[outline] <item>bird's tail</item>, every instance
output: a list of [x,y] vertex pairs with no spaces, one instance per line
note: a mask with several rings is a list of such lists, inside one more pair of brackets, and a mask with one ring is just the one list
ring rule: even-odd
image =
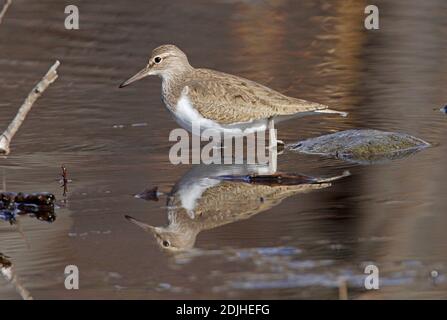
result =
[[338,114],[343,117],[347,117],[348,116],[348,112],[344,112],[330,109],[323,109],[319,110],[315,110],[314,112],[318,113],[329,114]]
[[340,175],[332,177],[326,178],[321,178],[316,181],[319,183],[325,183],[334,181],[350,176],[351,174],[349,170],[346,170]]

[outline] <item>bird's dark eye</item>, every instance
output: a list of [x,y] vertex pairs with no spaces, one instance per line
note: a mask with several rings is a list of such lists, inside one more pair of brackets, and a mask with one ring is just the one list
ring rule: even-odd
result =
[[156,56],[154,60],[155,62],[156,63],[160,63],[162,59],[162,58],[158,56],[157,57]]
[[169,247],[170,245],[169,241],[166,241],[166,240],[162,242],[162,245],[165,247]]

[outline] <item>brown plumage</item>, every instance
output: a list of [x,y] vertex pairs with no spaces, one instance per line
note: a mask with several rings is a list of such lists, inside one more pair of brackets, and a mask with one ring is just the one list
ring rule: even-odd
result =
[[190,65],[186,56],[180,49],[173,45],[163,45],[153,51],[147,66],[133,77],[123,83],[121,88],[148,75],[159,75],[162,79],[162,99],[174,116],[179,117],[177,108],[179,101],[182,97],[187,97],[192,106],[203,118],[211,120],[221,125],[227,125],[254,122],[277,117],[292,116],[299,114],[320,112],[345,114],[341,112],[330,110],[327,106],[317,103],[286,96],[274,90],[253,81],[214,70],[195,68]]
[[289,115],[290,116],[301,113],[327,109],[327,106],[286,96],[274,90],[252,81],[239,77],[208,69],[194,69],[194,72],[188,74],[179,85],[183,87],[182,93],[187,95],[196,109],[204,118],[211,119],[221,124],[228,124],[244,122],[250,122],[255,120],[266,119],[273,117]]

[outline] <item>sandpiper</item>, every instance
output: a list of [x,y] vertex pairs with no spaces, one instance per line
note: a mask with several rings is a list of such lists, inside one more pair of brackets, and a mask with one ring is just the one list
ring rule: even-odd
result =
[[200,127],[201,131],[212,129],[235,136],[246,135],[255,132],[269,130],[269,147],[277,147],[276,133],[273,126],[275,122],[298,116],[326,113],[335,113],[346,117],[347,113],[329,109],[326,105],[286,96],[274,90],[253,81],[229,74],[208,69],[196,68],[191,66],[185,53],[174,45],[163,45],[154,49],[146,67],[120,85],[120,89],[149,75],[159,75],[162,79],[162,99],[168,109],[181,126],[191,132],[193,123]]

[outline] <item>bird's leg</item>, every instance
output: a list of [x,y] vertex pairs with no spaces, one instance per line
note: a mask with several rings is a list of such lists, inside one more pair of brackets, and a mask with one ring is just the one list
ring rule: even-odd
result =
[[269,147],[270,149],[275,148],[277,147],[277,143],[278,143],[274,126],[274,122],[273,118],[269,118],[268,120],[269,138]]
[[269,170],[270,174],[275,174],[277,171],[277,154],[278,156],[277,148],[275,147],[269,150]]
[[274,121],[271,117],[268,121],[269,137],[269,148],[272,148],[272,146],[275,146],[282,150],[284,148],[285,144],[282,140],[277,139],[276,131],[274,127]]
[[276,131],[274,127],[274,122],[273,118],[268,119],[269,139],[269,170],[271,174],[272,174],[276,173],[277,169],[277,144]]

